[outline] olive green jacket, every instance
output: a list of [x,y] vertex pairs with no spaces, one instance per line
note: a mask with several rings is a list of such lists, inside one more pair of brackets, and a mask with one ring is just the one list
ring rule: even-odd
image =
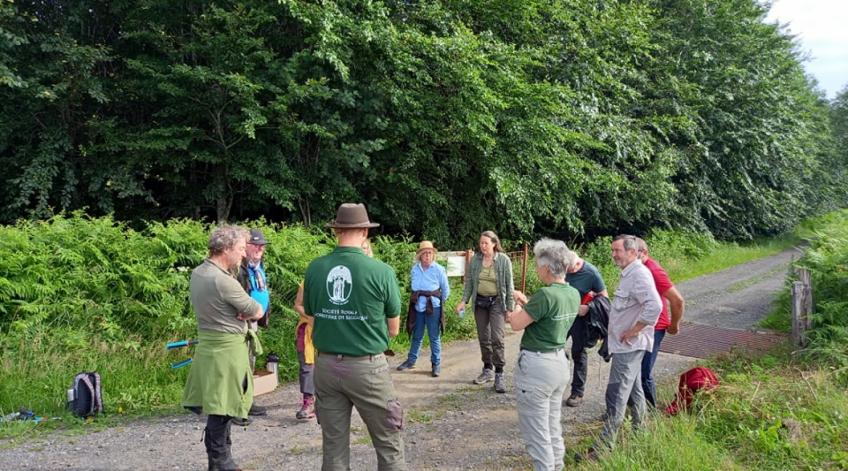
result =
[[[498,296],[507,311],[512,311],[515,305],[513,295],[514,286],[512,264],[510,259],[506,254],[496,251],[494,259],[495,274],[497,278]],[[482,266],[483,256],[478,251],[471,260],[468,273],[466,273],[464,289],[462,301],[467,304],[475,302]]]

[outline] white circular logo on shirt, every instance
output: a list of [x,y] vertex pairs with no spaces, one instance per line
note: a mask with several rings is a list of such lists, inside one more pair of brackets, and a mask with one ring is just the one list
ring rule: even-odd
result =
[[352,278],[350,270],[347,267],[339,265],[330,270],[326,282],[327,292],[330,301],[334,304],[339,305],[347,303],[352,290]]

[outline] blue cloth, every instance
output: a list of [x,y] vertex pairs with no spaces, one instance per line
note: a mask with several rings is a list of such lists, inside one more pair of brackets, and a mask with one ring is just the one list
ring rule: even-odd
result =
[[[437,263],[433,262],[427,270],[422,269],[420,261],[413,266],[411,273],[411,291],[432,291],[440,288],[444,299],[448,299],[450,293],[450,289],[445,269]],[[418,299],[416,306],[416,311],[426,311],[426,297],[423,296]],[[433,308],[441,308],[441,301],[439,297],[431,296]]]
[[410,349],[407,362],[413,364],[417,361],[421,346],[423,342],[425,323],[427,329],[430,343],[431,353],[431,363],[434,365],[440,365],[441,351],[440,326],[441,308],[434,307],[433,313],[429,315],[423,311],[416,311],[416,320]]
[[652,351],[646,353],[642,360],[641,369],[641,380],[646,401],[651,406],[656,407],[656,387],[652,373],[653,367],[660,349],[661,344],[666,333],[666,329],[654,331],[654,346]]
[[268,311],[270,303],[270,293],[268,287],[268,281],[262,262],[256,266],[252,266],[248,263],[247,270],[250,286],[250,296],[255,300],[260,303],[263,309],[263,313]]

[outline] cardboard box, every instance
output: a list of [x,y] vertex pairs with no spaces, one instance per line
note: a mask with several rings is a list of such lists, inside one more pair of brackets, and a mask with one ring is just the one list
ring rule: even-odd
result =
[[254,373],[254,391],[253,393],[254,397],[274,391],[278,385],[278,380],[277,375],[269,371],[263,370],[256,370]]

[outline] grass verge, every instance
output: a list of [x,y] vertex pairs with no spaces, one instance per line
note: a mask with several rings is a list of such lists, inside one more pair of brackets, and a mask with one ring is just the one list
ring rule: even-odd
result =
[[615,450],[603,455],[599,462],[579,465],[578,469],[593,470],[611,470],[630,469],[653,470],[683,469],[692,470],[729,470],[844,469],[848,468],[848,397],[830,368],[820,369],[801,362],[784,348],[754,360],[744,356],[727,357],[713,361],[708,365],[718,373],[722,385],[711,394],[699,397],[691,412],[672,417],[657,415],[644,430],[634,433],[623,433]]

